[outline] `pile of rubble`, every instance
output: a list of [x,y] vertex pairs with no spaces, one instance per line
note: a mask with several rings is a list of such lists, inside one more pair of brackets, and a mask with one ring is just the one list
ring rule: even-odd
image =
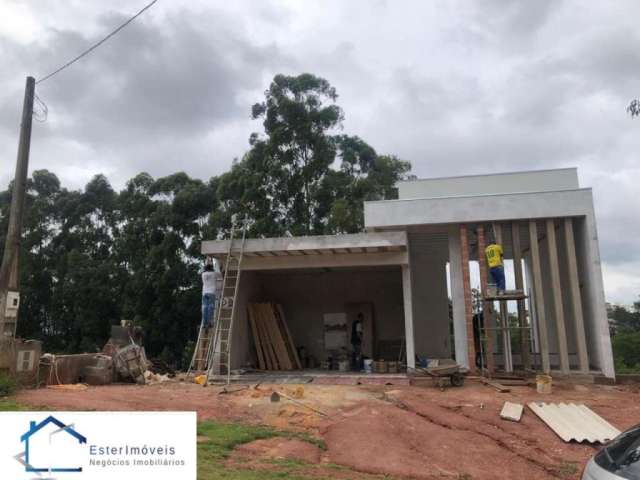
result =
[[127,326],[112,326],[111,337],[100,353],[90,354],[62,355],[45,354],[41,357],[39,379],[40,385],[69,385],[74,384],[105,385],[117,382],[137,383],[142,385],[160,383],[171,380],[175,376],[175,372],[163,362],[158,360],[148,360],[142,342],[141,332],[137,327]]

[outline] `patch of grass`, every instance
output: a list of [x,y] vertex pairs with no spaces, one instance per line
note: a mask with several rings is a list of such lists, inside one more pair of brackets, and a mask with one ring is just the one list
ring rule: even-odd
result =
[[272,459],[268,460],[268,463],[282,467],[290,469],[297,469],[305,467],[310,464],[302,460],[294,459],[290,459],[280,458],[278,459]]
[[579,469],[577,464],[573,462],[562,462],[559,467],[558,469],[558,473],[563,476],[568,477],[574,476],[574,475],[578,473]]
[[35,407],[23,404],[21,404],[10,398],[0,398],[0,412],[21,411],[38,411],[49,410],[45,407]]
[[17,387],[16,381],[9,375],[5,373],[0,373],[0,397],[8,396],[14,393]]
[[225,424],[207,421],[200,423],[198,427],[198,435],[209,439],[198,444],[198,480],[226,479],[233,480],[269,480],[283,478],[295,480],[302,480],[309,477],[296,475],[293,471],[302,467],[304,462],[287,461],[277,464],[283,471],[249,470],[226,468],[224,462],[236,446],[257,440],[276,437],[297,438],[326,449],[324,442],[306,434],[282,431],[263,426],[253,426],[238,424]]

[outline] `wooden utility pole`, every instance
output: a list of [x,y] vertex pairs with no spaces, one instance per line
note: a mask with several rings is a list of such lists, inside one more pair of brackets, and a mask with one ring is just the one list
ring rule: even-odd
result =
[[0,268],[0,368],[9,368],[12,364],[12,355],[16,330],[19,301],[19,262],[20,246],[25,198],[32,125],[33,108],[35,91],[35,78],[27,77],[26,82],[16,168],[15,178],[13,186],[8,229],[2,261]]

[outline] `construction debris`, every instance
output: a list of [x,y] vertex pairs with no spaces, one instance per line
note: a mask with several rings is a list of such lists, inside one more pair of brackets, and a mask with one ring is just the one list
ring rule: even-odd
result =
[[619,435],[621,432],[583,404],[563,403],[558,404],[539,402],[531,402],[527,406],[565,442],[575,441],[580,442],[599,443],[603,444]]
[[510,388],[507,387],[495,381],[490,380],[485,378],[481,378],[481,382],[485,385],[490,386],[496,389],[498,392],[502,393],[506,393],[510,392]]
[[76,384],[64,384],[52,385],[48,385],[47,388],[55,390],[78,391],[84,391],[88,389],[88,385],[80,383]]
[[112,383],[113,379],[113,366],[111,357],[100,354],[53,355],[46,352],[40,359],[39,384],[50,385],[65,385],[83,383],[94,385],[104,385]]
[[509,402],[505,402],[499,416],[503,419],[516,422],[519,422],[523,413],[524,408],[522,404]]
[[286,322],[284,312],[281,305],[270,303],[253,303],[248,306],[249,318],[256,348],[259,366],[259,370],[287,370],[302,369],[302,365]]
[[292,397],[282,392],[274,391],[270,397],[271,402],[274,403],[279,402],[281,397],[285,398],[297,405],[304,407],[320,415],[324,416],[328,416],[328,414],[324,412],[299,401]]
[[151,385],[171,381],[171,377],[166,374],[163,375],[154,373],[150,370],[144,371],[144,377],[146,385]]
[[145,378],[144,374],[147,369],[147,362],[144,350],[144,348],[134,344],[132,344],[118,350],[113,357],[115,369],[119,376],[125,379],[132,379],[139,384],[145,384]]

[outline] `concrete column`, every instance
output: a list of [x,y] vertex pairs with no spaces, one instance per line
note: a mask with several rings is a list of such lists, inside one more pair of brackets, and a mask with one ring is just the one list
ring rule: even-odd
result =
[[[514,267],[515,283],[516,290],[523,290],[524,286],[522,264],[522,254],[520,234],[520,222],[511,222],[512,242],[512,246]],[[518,326],[520,330],[521,356],[522,364],[524,369],[530,369],[531,365],[529,351],[529,331],[525,328],[527,327],[525,315],[525,300],[517,300],[518,320]]]
[[573,220],[570,218],[564,218],[563,225],[568,272],[572,307],[576,342],[578,352],[579,366],[581,372],[586,374],[589,370],[589,362],[588,360],[582,303],[579,284],[573,225]]
[[448,234],[449,258],[452,310],[453,318],[455,357],[458,364],[466,368],[470,368],[468,353],[466,322],[465,293],[463,278],[463,273],[461,247],[459,229],[454,226],[450,226]]
[[553,219],[546,219],[546,226],[547,240],[551,278],[550,278],[552,290],[552,305],[558,340],[559,360],[561,373],[567,374],[571,371],[569,362],[566,331],[563,305],[562,298],[562,288],[560,278],[558,255],[555,230],[555,224]]
[[413,317],[411,271],[409,265],[402,265],[402,276],[403,298],[405,322],[405,337],[407,362],[407,366],[409,370],[415,369],[415,353],[414,332]]
[[598,235],[594,212],[592,211],[586,215],[582,230],[583,258],[584,270],[586,277],[585,282],[587,286],[588,294],[587,304],[590,314],[588,319],[594,340],[595,351],[591,362],[597,365],[605,376],[615,379],[614,363],[607,317],[600,255],[598,243]]
[[[493,310],[493,304],[490,300],[483,303],[483,314],[484,326],[486,330],[486,335],[487,343],[486,350],[487,368],[490,374],[494,372],[494,358],[493,337],[494,333]],[[480,269],[480,274],[481,290],[483,295],[487,295],[487,278],[488,272],[485,251],[485,242],[484,227],[480,224],[477,228],[478,250],[478,258]]]
[[550,369],[549,345],[545,309],[545,303],[543,290],[537,228],[537,224],[535,220],[529,220],[529,227],[530,249],[531,257],[530,261],[531,265],[531,273],[535,304],[535,311],[537,318],[542,368],[544,373],[549,373]]
[[460,227],[459,233],[460,237],[460,252],[461,262],[462,280],[464,299],[464,307],[466,328],[467,350],[469,369],[472,373],[476,371],[476,363],[475,365],[476,352],[474,340],[473,323],[473,311],[470,281],[469,260],[469,254],[468,231],[466,225],[462,224]]

